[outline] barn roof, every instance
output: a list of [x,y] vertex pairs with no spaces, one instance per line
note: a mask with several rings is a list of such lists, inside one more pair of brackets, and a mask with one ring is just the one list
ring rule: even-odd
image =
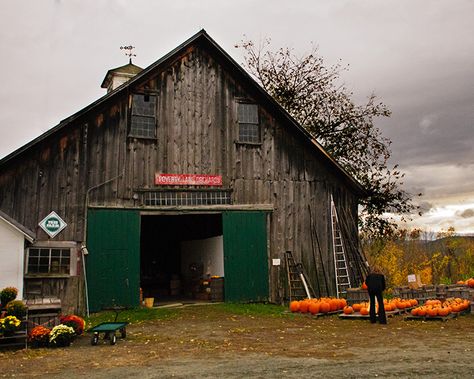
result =
[[0,212],[0,220],[2,220],[9,225],[19,232],[24,235],[24,236],[29,242],[33,242],[35,238],[35,233],[30,230],[9,216],[5,213],[1,211]]
[[[366,192],[359,182],[346,171],[297,121],[270,95],[224,50],[214,41],[204,29],[202,29],[183,43],[149,66],[138,73],[133,78],[76,113],[63,120],[57,125],[36,138],[0,160],[0,165],[4,164],[20,154],[24,151],[65,127],[69,124],[93,109],[101,105],[113,97],[142,80],[150,74],[180,55],[193,45],[203,45],[211,49],[225,63],[244,81],[255,89],[261,99],[275,112],[279,115],[293,127],[296,133],[300,133],[310,143],[328,164],[335,168],[337,172],[348,182],[350,186],[360,194],[364,195]],[[114,70],[109,70],[109,73]]]

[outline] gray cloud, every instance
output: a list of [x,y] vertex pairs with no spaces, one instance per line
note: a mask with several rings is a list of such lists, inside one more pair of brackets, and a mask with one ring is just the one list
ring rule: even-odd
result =
[[456,215],[460,216],[462,218],[473,218],[474,216],[474,209],[467,209],[461,212],[457,212]]

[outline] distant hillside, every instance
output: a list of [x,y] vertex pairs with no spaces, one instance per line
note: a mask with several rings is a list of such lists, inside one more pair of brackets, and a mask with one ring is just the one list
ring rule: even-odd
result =
[[442,238],[432,241],[420,241],[428,253],[432,254],[435,252],[446,252],[449,248],[453,248],[456,255],[461,254],[470,246],[474,246],[474,236],[456,236],[452,237],[446,237]]

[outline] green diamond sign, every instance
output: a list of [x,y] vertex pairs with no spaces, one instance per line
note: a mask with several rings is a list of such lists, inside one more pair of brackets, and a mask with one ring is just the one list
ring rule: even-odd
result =
[[38,225],[52,238],[53,238],[64,229],[67,225],[61,218],[59,215],[57,215],[53,210],[49,215],[44,218]]

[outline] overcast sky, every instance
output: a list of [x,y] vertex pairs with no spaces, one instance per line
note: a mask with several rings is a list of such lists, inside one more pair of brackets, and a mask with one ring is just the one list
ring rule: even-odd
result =
[[474,234],[474,0],[468,0],[345,0],[272,1],[178,0],[171,1],[85,0],[0,0],[2,19],[0,26],[1,71],[0,102],[0,158],[15,150],[106,93],[100,86],[107,70],[128,63],[119,46],[136,45],[134,63],[145,68],[203,28],[239,63],[243,62],[242,52],[233,46],[245,36],[256,41],[270,36],[273,47],[288,46],[294,48],[297,54],[309,51],[313,42],[329,66],[340,59],[351,68],[343,74],[345,83],[354,90],[356,98],[361,102],[373,91],[393,111],[392,118],[376,122],[391,141],[394,160],[406,174],[405,186],[408,191],[423,192],[422,202],[426,212],[423,217],[414,219],[413,224],[429,231],[438,231],[452,225],[460,232]]

